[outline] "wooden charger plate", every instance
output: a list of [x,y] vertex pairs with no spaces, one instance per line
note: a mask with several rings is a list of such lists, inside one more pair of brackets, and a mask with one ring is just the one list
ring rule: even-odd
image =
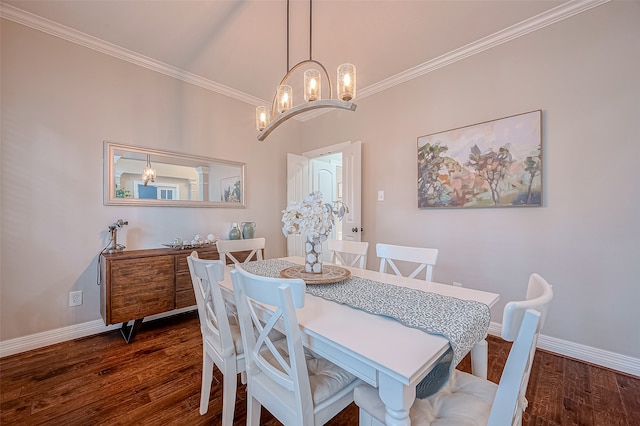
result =
[[350,271],[339,266],[331,265],[323,265],[322,269],[322,273],[318,274],[305,272],[305,265],[297,265],[282,270],[280,273],[281,277],[286,278],[296,278],[303,279],[306,284],[330,284],[342,281],[350,277]]

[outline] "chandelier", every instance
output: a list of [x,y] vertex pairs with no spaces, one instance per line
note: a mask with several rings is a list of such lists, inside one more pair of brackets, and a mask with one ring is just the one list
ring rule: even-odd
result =
[[149,181],[154,182],[156,177],[156,172],[155,168],[152,168],[150,161],[150,156],[148,153],[147,158],[147,163],[145,168],[142,174],[142,178],[143,184],[146,187]]
[[[352,102],[356,93],[356,69],[354,65],[348,63],[340,65],[337,70],[337,98],[333,98],[333,85],[330,77],[325,67],[319,62],[312,58],[312,0],[309,1],[309,59],[304,60],[289,69],[289,0],[287,0],[287,72],[278,86],[272,102],[271,108],[260,106],[256,108],[256,128],[260,132],[257,137],[259,141],[263,141],[278,126],[290,118],[307,111],[322,108],[336,108],[355,111],[357,105]],[[286,84],[290,76],[301,67],[309,64],[318,66],[322,71],[312,68],[304,71],[304,103],[293,106],[293,91],[291,86]],[[329,99],[322,99],[321,86],[323,73],[328,83]]]

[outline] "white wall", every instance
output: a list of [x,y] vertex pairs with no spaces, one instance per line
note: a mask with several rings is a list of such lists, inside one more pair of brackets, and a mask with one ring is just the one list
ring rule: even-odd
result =
[[[640,34],[640,2],[612,2],[357,102],[357,112],[336,111],[302,124],[292,121],[274,132],[267,142],[257,143],[253,125],[254,107],[4,20],[1,39],[2,97],[0,304],[0,342],[99,319],[96,261],[98,252],[108,243],[107,226],[120,217],[130,221],[118,239],[130,249],[158,247],[176,237],[213,232],[225,236],[232,221],[256,220],[258,236],[267,236],[267,258],[285,254],[285,240],[280,231],[280,212],[286,204],[286,152],[301,152],[349,140],[363,140],[363,239],[371,243],[368,268],[376,268],[375,243],[380,241],[438,247],[441,252],[434,279],[499,292],[503,299],[492,311],[498,323],[505,301],[523,298],[528,274],[538,271],[553,284],[556,296],[544,335],[640,359],[639,311],[636,306],[640,298],[639,226],[640,208],[637,167],[640,156],[640,85],[638,81]],[[537,109],[543,109],[544,206],[539,208],[512,208],[438,211],[417,209],[417,140],[418,136]],[[247,162],[247,209],[201,209],[102,206],[102,141],[106,139],[154,148]],[[85,300],[82,307],[67,308],[68,290],[83,289]],[[385,202],[376,202],[377,190],[385,190]]]
[[[369,270],[376,267],[375,242],[437,247],[441,253],[434,274],[434,280],[498,292],[502,300],[493,310],[493,321],[500,322],[505,302],[523,298],[529,274],[537,271],[554,286],[555,297],[544,335],[636,358],[640,358],[640,308],[640,190],[638,184],[638,161],[640,157],[640,2],[611,2],[365,99],[357,100],[358,111],[330,113],[304,125],[305,150],[353,139],[363,141],[363,240],[370,241]],[[543,109],[544,207],[534,208],[423,210],[417,209],[417,140],[419,136],[538,109]],[[385,201],[377,202],[377,190],[385,190]]]
[[[257,142],[254,124],[254,107],[188,84],[6,20],[2,20],[2,119],[0,336],[2,341],[99,319],[99,288],[96,283],[98,253],[108,244],[108,226],[120,218],[128,219],[129,225],[119,232],[118,241],[129,249],[156,248],[176,237],[186,238],[211,233],[226,237],[232,222],[252,220],[257,223],[256,235],[267,237],[266,257],[282,256],[286,253],[285,239],[280,230],[281,211],[286,205],[286,152],[300,152],[299,139],[301,123],[293,122],[274,133],[268,142]],[[246,209],[103,206],[103,140],[224,159],[246,163]],[[68,308],[68,291],[83,289],[84,305]]]

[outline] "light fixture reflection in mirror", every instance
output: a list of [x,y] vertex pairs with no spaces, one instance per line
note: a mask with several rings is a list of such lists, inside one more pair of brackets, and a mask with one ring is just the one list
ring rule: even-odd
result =
[[[104,141],[104,205],[115,205],[172,206],[179,207],[230,207],[241,208],[245,207],[245,164],[236,162],[165,151],[156,150]],[[154,169],[153,177],[144,173],[149,178],[146,182],[140,170]]]

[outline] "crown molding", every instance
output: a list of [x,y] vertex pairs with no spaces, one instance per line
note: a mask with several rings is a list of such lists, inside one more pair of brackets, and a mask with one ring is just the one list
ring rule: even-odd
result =
[[[15,22],[100,52],[226,96],[256,106],[268,104],[266,101],[178,68],[142,55],[73,29],[6,4],[0,2],[0,16]],[[358,89],[358,100],[368,97],[484,51],[515,39],[611,1],[612,0],[571,0],[554,8],[428,61],[362,89]],[[315,110],[299,114],[296,119],[306,121],[324,114],[328,110]]]
[[612,0],[572,0],[568,2],[528,19],[520,22],[497,32],[447,53],[360,90],[357,97],[359,100],[380,92],[441,68],[474,55],[548,26],[608,2]]

